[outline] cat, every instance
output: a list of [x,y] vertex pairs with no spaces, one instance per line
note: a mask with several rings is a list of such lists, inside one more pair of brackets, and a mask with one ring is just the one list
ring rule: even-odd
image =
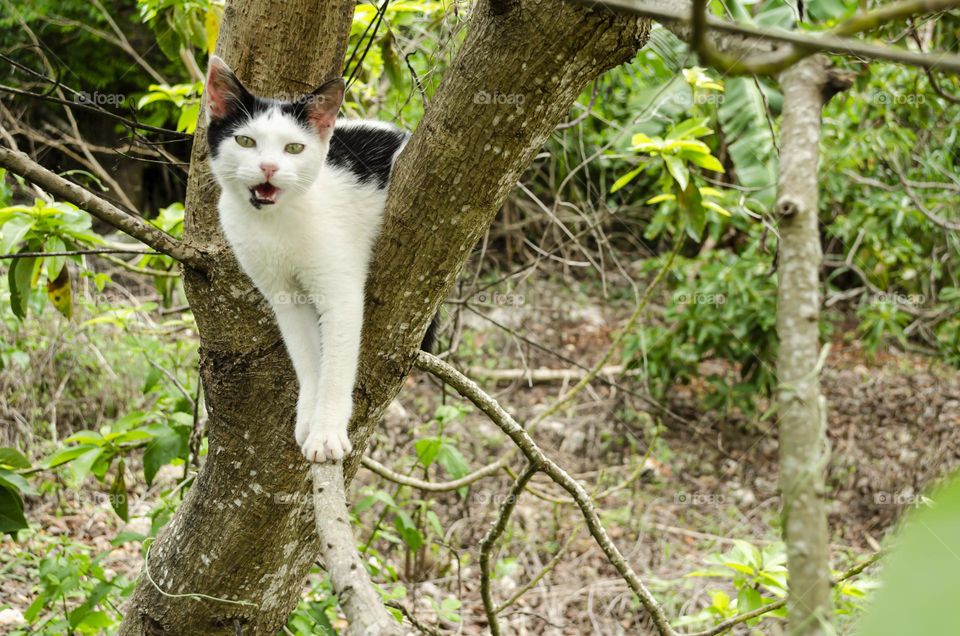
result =
[[348,430],[360,347],[365,283],[374,242],[380,230],[394,161],[410,135],[387,123],[337,119],[346,88],[342,79],[329,80],[312,93],[289,101],[261,98],[250,93],[221,58],[211,56],[205,90],[211,170],[221,188],[218,209],[222,230],[242,269],[271,305],[299,382],[294,436],[308,462],[339,460],[352,450]]

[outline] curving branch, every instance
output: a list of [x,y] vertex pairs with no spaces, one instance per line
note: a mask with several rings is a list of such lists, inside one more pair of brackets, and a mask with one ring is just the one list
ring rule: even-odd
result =
[[[691,21],[691,47],[696,50],[702,61],[728,74],[739,75],[746,74],[775,75],[820,50],[816,45],[796,42],[778,52],[744,59],[743,53],[729,54],[715,47],[706,35],[708,25],[707,8],[708,0],[694,0]],[[871,30],[893,21],[951,9],[960,6],[960,0],[903,0],[865,13],[858,13],[825,33],[826,38],[840,38]]]
[[58,199],[72,203],[93,216],[155,249],[196,270],[206,271],[206,264],[203,254],[198,250],[176,239],[158,228],[135,216],[124,211],[111,203],[87,190],[63,178],[34,161],[25,153],[0,147],[0,166],[40,187]]
[[450,492],[469,485],[483,478],[497,473],[508,465],[508,461],[512,452],[500,459],[458,479],[444,482],[433,482],[412,477],[397,472],[371,458],[365,456],[361,458],[362,465],[376,474],[392,482],[402,485],[411,487],[428,492]]
[[[585,519],[589,531],[607,558],[620,574],[648,612],[661,635],[674,635],[663,609],[634,571],[624,556],[610,538],[602,524],[589,495],[582,485],[545,454],[528,434],[499,403],[487,394],[475,383],[447,363],[421,350],[414,363],[417,367],[436,376],[454,388],[481,410],[518,446],[535,472],[543,472],[571,495]],[[526,476],[529,469],[517,480],[516,485],[525,486],[532,474]]]
[[[708,31],[735,36],[718,45],[715,51],[720,57],[706,59],[731,74],[743,73],[774,74],[803,58],[818,52],[827,52],[901,63],[922,68],[960,73],[960,56],[943,53],[926,54],[906,49],[874,45],[849,37],[887,21],[960,7],[959,0],[905,0],[851,19],[832,30],[816,35],[782,29],[751,26],[703,15],[701,26],[703,39]],[[667,0],[638,2],[634,0],[568,0],[577,4],[595,7],[599,5],[615,11],[655,19],[668,25],[671,29],[686,38],[690,35],[698,11],[691,12],[690,3]],[[740,55],[754,51],[763,57],[755,57],[748,67],[736,58],[727,56],[726,51]],[[788,45],[778,51],[773,51],[781,44]],[[690,37],[696,49],[697,39]]]

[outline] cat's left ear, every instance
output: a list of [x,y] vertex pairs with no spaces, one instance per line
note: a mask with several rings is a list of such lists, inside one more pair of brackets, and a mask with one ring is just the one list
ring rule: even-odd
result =
[[326,82],[306,98],[305,112],[308,120],[323,140],[328,141],[332,133],[337,115],[343,100],[345,91],[345,84],[343,78],[337,78]]

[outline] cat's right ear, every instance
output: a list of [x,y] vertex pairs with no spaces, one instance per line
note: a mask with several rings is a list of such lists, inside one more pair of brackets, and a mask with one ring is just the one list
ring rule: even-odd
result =
[[207,112],[209,120],[223,119],[231,115],[240,107],[248,93],[231,69],[220,57],[213,54],[210,58],[205,90],[207,101]]

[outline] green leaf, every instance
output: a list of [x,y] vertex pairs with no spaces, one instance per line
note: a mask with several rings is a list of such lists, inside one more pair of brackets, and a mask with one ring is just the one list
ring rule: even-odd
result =
[[641,166],[623,175],[616,180],[611,187],[610,193],[616,192],[625,186],[644,170],[646,166]]
[[689,171],[684,161],[676,156],[664,156],[664,160],[670,173],[678,185],[681,191],[686,190],[689,183]]
[[113,484],[109,492],[111,505],[120,518],[124,521],[129,521],[128,502],[128,495],[124,479],[125,463],[122,458],[118,464],[117,474]]
[[185,457],[188,451],[189,440],[180,430],[172,430],[167,434],[156,437],[148,444],[143,456],[144,474],[148,487],[152,485],[154,478],[161,467],[180,457]]
[[666,139],[686,139],[700,137],[712,134],[713,131],[706,125],[709,120],[708,118],[692,118],[684,121],[673,127],[666,135]]
[[893,541],[894,547],[884,561],[880,588],[873,595],[871,604],[858,624],[856,636],[900,636],[913,634],[927,636],[955,636],[960,620],[960,605],[957,601],[957,591],[960,587],[960,568],[956,557],[960,554],[960,478],[955,474],[947,484],[929,495],[933,503],[911,510],[903,521],[902,529]]
[[30,468],[31,465],[28,459],[17,449],[8,447],[0,448],[0,466],[6,466],[15,469],[23,469]]
[[53,468],[64,464],[71,461],[93,449],[100,447],[98,445],[88,444],[82,444],[82,445],[59,450],[52,455],[44,459],[40,464],[46,468]]
[[37,261],[35,257],[14,259],[11,264],[8,273],[11,307],[14,314],[21,320],[25,319],[32,286],[33,269]]
[[759,608],[763,605],[763,600],[761,595],[756,589],[746,586],[739,590],[737,605],[737,611],[741,614],[747,613]]
[[70,483],[75,487],[79,487],[89,473],[94,463],[106,449],[105,447],[96,447],[89,450],[76,458],[69,466],[71,476]]
[[692,154],[687,155],[687,159],[693,163],[703,168],[720,173],[724,172],[723,166],[717,158],[709,154],[705,155],[701,154]]
[[702,236],[706,223],[706,216],[699,190],[692,182],[687,188],[679,193],[678,200],[685,219],[687,232],[694,240],[699,241]]
[[664,193],[650,198],[645,203],[649,205],[660,203],[666,201],[676,201],[676,196],[668,193]]
[[443,444],[443,438],[433,437],[419,440],[415,443],[415,451],[419,462],[424,468],[428,468],[435,460]]
[[735,170],[738,184],[752,188],[761,188],[750,195],[763,206],[771,206],[775,197],[778,172],[778,158],[763,93],[753,78],[736,77],[728,79],[725,99],[718,109],[718,116],[728,147],[730,158]]
[[6,534],[11,533],[15,533],[20,530],[28,527],[23,511],[23,502],[18,492],[5,486],[0,486],[0,533]]

